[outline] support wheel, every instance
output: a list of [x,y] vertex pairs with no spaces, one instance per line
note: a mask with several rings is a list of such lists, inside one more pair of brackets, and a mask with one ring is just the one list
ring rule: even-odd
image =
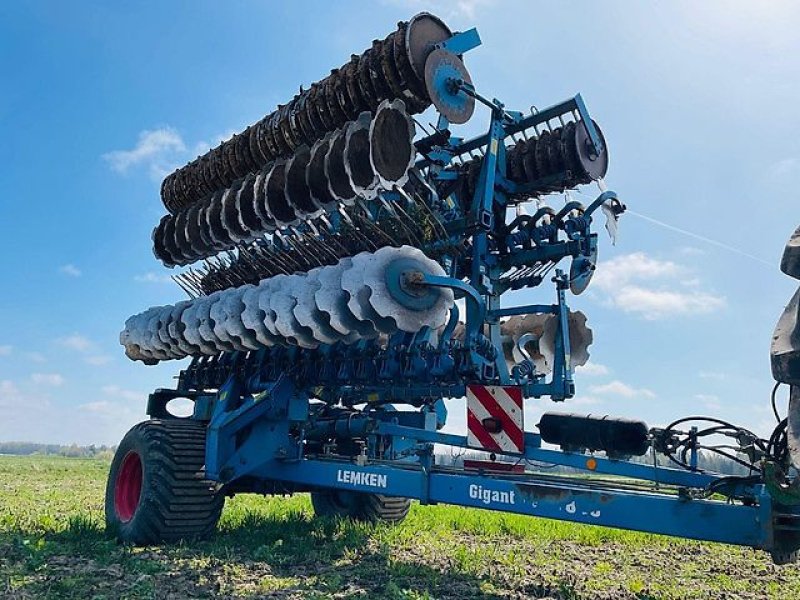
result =
[[122,542],[143,545],[208,537],[214,532],[224,501],[223,495],[215,493],[213,483],[204,477],[206,427],[203,423],[180,420],[150,420],[135,425],[121,441],[112,462],[106,488],[105,507],[107,529]]
[[312,505],[317,516],[348,518],[355,520],[376,523],[381,522],[398,523],[404,520],[408,513],[410,506],[410,499],[386,496],[377,494],[332,490],[325,490],[311,493]]

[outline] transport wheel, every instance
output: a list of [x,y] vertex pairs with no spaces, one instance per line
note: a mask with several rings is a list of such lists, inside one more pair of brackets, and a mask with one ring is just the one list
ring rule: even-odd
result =
[[144,545],[207,537],[213,533],[224,502],[224,495],[215,493],[213,483],[204,478],[206,426],[202,423],[182,420],[150,420],[135,425],[125,436],[119,445],[111,465],[105,494],[105,509],[107,529],[122,542]]
[[326,490],[311,493],[312,505],[317,516],[349,518],[355,520],[375,523],[379,522],[398,523],[405,519],[410,507],[410,499],[386,496],[378,494],[332,490]]

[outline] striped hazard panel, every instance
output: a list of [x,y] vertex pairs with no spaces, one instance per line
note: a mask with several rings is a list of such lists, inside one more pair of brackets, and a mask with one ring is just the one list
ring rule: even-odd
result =
[[469,446],[491,451],[524,452],[524,431],[522,391],[520,387],[508,386],[467,385],[467,416],[468,432],[467,441]]

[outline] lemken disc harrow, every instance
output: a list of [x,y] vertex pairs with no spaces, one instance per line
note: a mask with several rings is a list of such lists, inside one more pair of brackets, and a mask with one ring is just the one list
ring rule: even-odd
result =
[[[612,237],[626,206],[602,183],[610,165],[607,141],[579,95],[540,110],[514,111],[477,89],[463,57],[481,42],[476,30],[453,33],[439,18],[423,12],[250,127],[167,177],[160,191],[167,212],[152,232],[154,255],[166,265],[187,267],[172,278],[191,298],[146,310],[128,319],[119,337],[128,358],[150,364],[189,357],[174,389],[157,389],[148,400],[149,420],[134,427],[121,442],[110,470],[105,509],[109,526],[121,540],[145,545],[212,533],[225,495],[309,492],[317,514],[396,522],[406,516],[411,498],[769,549],[776,563],[792,562],[800,552],[800,395],[798,293],[786,309],[773,338],[774,379],[791,386],[789,413],[768,439],[717,418],[686,417],[661,428],[617,417],[545,412],[532,432],[528,399],[570,400],[576,393],[575,368],[587,363],[593,335],[582,312],[569,310],[568,297],[587,291],[601,256],[595,218],[603,214]],[[483,453],[471,468],[437,465],[437,445]],[[447,421],[446,399],[464,398],[465,436],[440,431]],[[511,290],[538,290],[550,285],[549,302],[516,306],[502,300]],[[479,103],[489,110],[487,131],[465,139],[453,127],[471,120]],[[601,192],[586,206],[567,193],[549,205],[546,196],[596,182]],[[706,453],[716,453],[742,469],[739,475],[703,471]],[[784,272],[800,280],[798,233],[784,256]],[[561,477],[525,467],[545,463],[585,471],[585,477]],[[192,416],[179,418],[169,409],[176,397],[194,402]],[[432,105],[436,113],[429,127],[411,117]],[[628,460],[651,452],[648,462]]]

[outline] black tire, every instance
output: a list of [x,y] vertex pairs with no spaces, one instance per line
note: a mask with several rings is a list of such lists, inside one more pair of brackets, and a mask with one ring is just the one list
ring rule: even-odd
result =
[[215,529],[224,503],[224,495],[215,492],[214,484],[204,477],[206,426],[200,422],[184,420],[159,420],[155,419],[136,424],[125,436],[119,445],[111,465],[105,494],[105,512],[108,531],[121,542],[143,545],[209,537]]
[[317,516],[347,518],[355,520],[376,523],[381,522],[398,523],[404,520],[409,511],[411,500],[405,498],[393,497],[376,494],[334,490],[311,492],[312,505]]

